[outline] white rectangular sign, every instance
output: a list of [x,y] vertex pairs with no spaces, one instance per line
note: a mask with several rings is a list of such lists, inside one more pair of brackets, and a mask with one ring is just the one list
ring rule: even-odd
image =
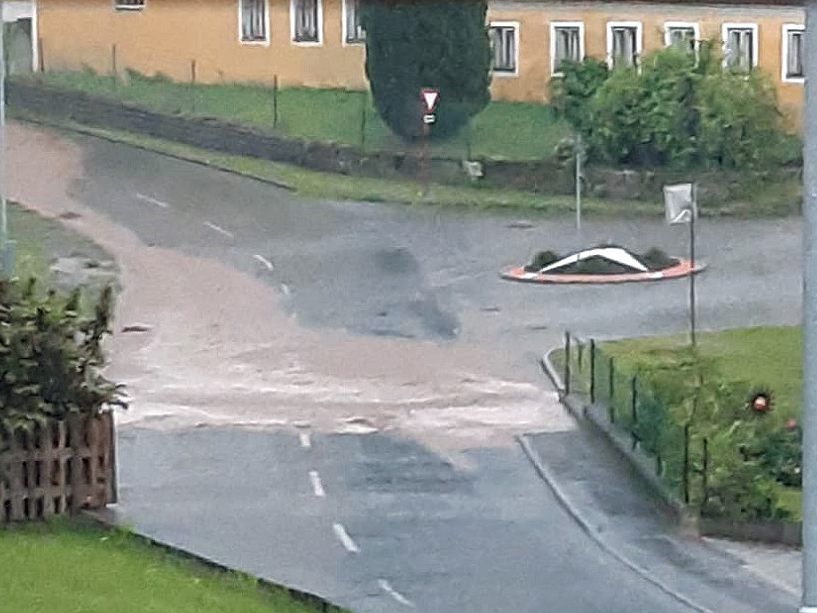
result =
[[689,223],[693,217],[697,220],[698,214],[695,199],[695,189],[693,183],[687,183],[683,184],[671,185],[664,186],[664,193],[666,220],[668,224],[678,224]]

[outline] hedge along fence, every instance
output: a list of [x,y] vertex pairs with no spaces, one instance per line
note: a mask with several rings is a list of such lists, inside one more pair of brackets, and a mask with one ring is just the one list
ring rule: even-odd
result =
[[[762,463],[765,441],[762,420],[746,415],[746,404],[750,391],[738,384],[728,385],[699,380],[682,385],[684,378],[696,370],[649,373],[619,371],[615,361],[594,341],[566,334],[564,350],[564,391],[604,410],[607,422],[630,438],[630,452],[642,452],[653,459],[655,474],[674,500],[698,511],[706,520],[723,519],[753,522],[786,519],[786,514],[777,505],[777,493],[774,480]],[[670,402],[661,389],[666,386],[672,377],[682,393]]]
[[50,420],[30,431],[20,430],[0,437],[0,510],[3,522],[46,519],[58,515],[76,512],[81,509],[96,509],[117,501],[115,466],[115,438],[113,414],[105,412],[93,417],[73,415],[63,420]]

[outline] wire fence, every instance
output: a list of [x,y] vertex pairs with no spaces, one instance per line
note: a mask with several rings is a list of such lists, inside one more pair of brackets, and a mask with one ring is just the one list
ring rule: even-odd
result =
[[562,362],[565,393],[577,396],[597,410],[601,410],[610,424],[629,437],[632,451],[639,449],[654,459],[655,474],[679,500],[703,509],[707,507],[710,494],[709,482],[713,469],[708,437],[697,432],[693,422],[679,424],[670,414],[669,408],[658,400],[650,386],[644,383],[638,375],[618,368],[615,358],[604,351],[595,341],[566,333]]

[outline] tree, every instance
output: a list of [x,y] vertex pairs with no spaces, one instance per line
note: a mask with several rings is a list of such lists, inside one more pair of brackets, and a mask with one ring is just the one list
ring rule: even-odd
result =
[[491,49],[485,24],[487,8],[487,0],[365,0],[362,7],[361,19],[366,32],[366,73],[378,113],[393,132],[408,140],[419,137],[422,128],[420,90],[425,87],[438,89],[440,93],[437,121],[430,134],[435,137],[445,137],[455,133],[486,106],[489,100]]

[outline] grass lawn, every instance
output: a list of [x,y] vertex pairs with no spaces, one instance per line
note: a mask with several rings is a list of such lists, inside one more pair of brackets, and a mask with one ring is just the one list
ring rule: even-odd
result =
[[[800,327],[756,327],[698,334],[698,347],[701,354],[714,360],[717,368],[725,381],[748,382],[771,390],[774,403],[773,411],[767,417],[776,427],[782,427],[788,418],[800,419],[801,372],[802,364],[802,339]],[[619,373],[634,373],[641,364],[672,363],[677,359],[677,349],[687,346],[688,336],[683,336],[636,339],[604,343],[603,348],[606,354],[614,358]],[[790,511],[794,521],[801,518],[801,490],[778,485],[779,505]]]
[[3,611],[33,613],[71,612],[94,613],[204,613],[305,613],[311,610],[293,601],[285,593],[260,591],[253,580],[236,575],[224,575],[188,561],[181,560],[119,532],[107,533],[89,527],[71,526],[60,522],[52,525],[36,525],[0,530],[0,591]]
[[[80,132],[206,164],[218,168],[256,178],[273,181],[289,186],[297,193],[304,196],[337,200],[454,206],[473,208],[521,210],[537,211],[543,214],[564,214],[574,210],[574,199],[569,196],[551,196],[518,191],[484,188],[476,186],[457,186],[433,184],[425,198],[421,195],[419,185],[415,182],[356,177],[313,171],[294,166],[248,157],[223,154],[128,132],[89,127],[70,122],[52,123],[48,124],[75,132]],[[663,215],[662,203],[585,198],[583,202],[583,212],[592,215]],[[18,109],[13,114],[20,119],[41,120]]]
[[[132,74],[124,82],[88,71],[71,72],[48,72],[39,77],[46,84],[80,91],[136,104],[159,112],[220,118],[272,129],[275,115],[274,93],[270,87],[249,84],[193,85]],[[278,129],[288,134],[311,140],[339,142],[363,147],[368,150],[405,150],[406,145],[393,135],[381,120],[372,104],[371,97],[361,91],[294,88],[279,89],[277,104]],[[538,104],[493,102],[474,120],[472,126],[450,141],[434,144],[431,149],[432,155],[457,159],[466,159],[470,139],[471,157],[486,157],[519,160],[550,157],[556,144],[570,132],[567,125],[555,118],[550,107]]]

